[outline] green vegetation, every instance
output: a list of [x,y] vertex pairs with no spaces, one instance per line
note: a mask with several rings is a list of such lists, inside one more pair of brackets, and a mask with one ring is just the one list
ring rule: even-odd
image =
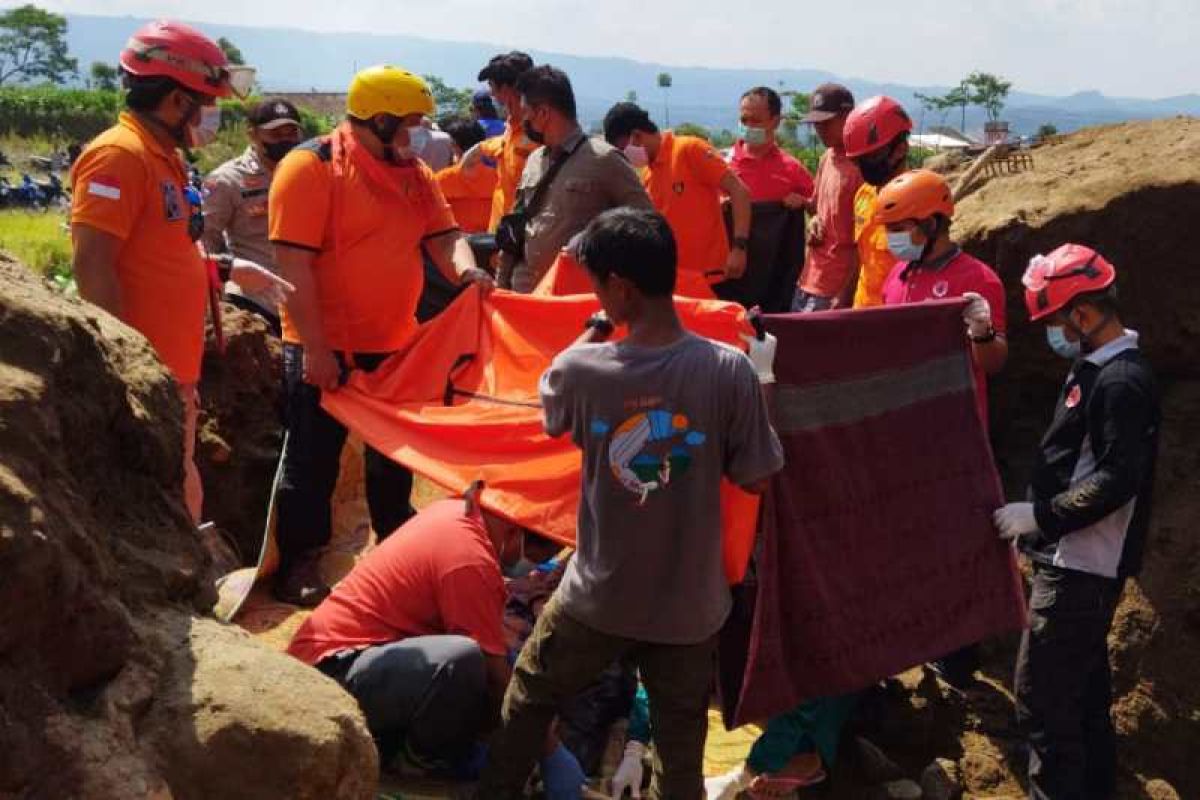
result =
[[66,17],[39,8],[30,4],[0,12],[0,84],[43,80],[58,84],[63,83],[75,76],[77,71],[77,60],[69,56],[65,36],[67,28]]
[[469,115],[472,100],[473,90],[469,88],[454,89],[438,76],[424,74],[423,78],[428,85],[435,101],[436,109],[435,116],[439,119]]
[[1058,130],[1056,126],[1049,123],[1044,123],[1037,129],[1036,136],[1038,138],[1046,138],[1058,135]]
[[941,96],[915,95],[927,110],[943,112],[943,116],[947,111],[957,108],[961,109],[962,115],[961,127],[965,128],[966,108],[971,105],[978,105],[984,109],[990,122],[998,122],[1013,83],[993,74],[976,71],[964,78],[960,85]]
[[0,135],[14,135],[24,137],[42,136],[71,141],[86,141],[112,124],[122,105],[121,93],[114,91],[65,89],[52,86],[0,88]]
[[119,87],[119,73],[116,67],[105,62],[95,61],[89,69],[88,88],[103,91],[117,91]]
[[0,249],[39,273],[65,287],[71,282],[71,250],[69,234],[65,227],[65,216],[57,211],[37,212],[11,209],[0,211]]

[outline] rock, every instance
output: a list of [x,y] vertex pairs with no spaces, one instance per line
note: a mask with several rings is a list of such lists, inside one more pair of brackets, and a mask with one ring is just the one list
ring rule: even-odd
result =
[[887,783],[881,787],[878,796],[881,800],[921,800],[923,796],[921,787],[913,781],[906,779],[902,779]]
[[962,794],[962,788],[957,764],[947,759],[937,759],[922,772],[920,784],[924,797],[928,800],[957,800]]
[[178,800],[220,797],[291,798],[298,800],[323,800],[327,798],[373,798],[378,770],[376,751],[355,701],[334,682],[300,662],[274,652],[239,629],[208,620],[176,616],[167,618],[155,627],[168,638],[169,680],[159,690],[146,720],[153,732],[147,739],[163,759],[163,771]]
[[55,293],[23,267],[0,257],[0,755],[0,797],[117,799],[330,797],[354,800],[373,798],[378,774],[372,744],[354,702],[320,674],[203,616],[216,596],[206,576],[210,561],[185,511],[182,494],[182,411],[173,382],[140,335],[94,307]]

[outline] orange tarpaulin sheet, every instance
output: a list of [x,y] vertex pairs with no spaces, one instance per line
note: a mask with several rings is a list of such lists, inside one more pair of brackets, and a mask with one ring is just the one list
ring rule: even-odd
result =
[[[460,295],[447,310],[420,328],[407,344],[374,373],[354,372],[345,388],[322,395],[325,409],[379,451],[452,492],[463,492],[476,478],[487,482],[480,503],[490,510],[561,543],[573,546],[580,487],[581,453],[567,436],[552,440],[544,434],[536,385],[554,356],[578,338],[586,319],[600,307],[594,295],[536,296],[497,291],[485,298],[474,288]],[[759,499],[727,484],[722,491],[726,573],[732,583],[741,580],[753,544]],[[741,306],[714,300],[675,299],[685,328],[721,342],[741,345],[740,334],[751,332]]]
[[[572,256],[569,250],[563,249],[559,254],[551,267],[533,290],[533,294],[540,296],[560,296],[578,294],[592,294],[593,289],[585,271]],[[706,277],[694,271],[680,270],[677,274],[675,292],[677,296],[701,299],[717,299],[710,282]]]

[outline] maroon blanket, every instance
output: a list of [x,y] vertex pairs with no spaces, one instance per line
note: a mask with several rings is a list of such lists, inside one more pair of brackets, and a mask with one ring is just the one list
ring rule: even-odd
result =
[[764,506],[755,598],[750,633],[738,632],[734,615],[722,646],[722,694],[727,725],[760,721],[809,699],[861,689],[887,676],[1025,623],[1024,595],[1013,551],[998,540],[990,515],[1003,499],[986,434],[975,410],[973,384],[959,299],[896,308],[766,317],[767,328],[779,339],[775,404],[776,426],[786,450],[787,467],[774,481]]

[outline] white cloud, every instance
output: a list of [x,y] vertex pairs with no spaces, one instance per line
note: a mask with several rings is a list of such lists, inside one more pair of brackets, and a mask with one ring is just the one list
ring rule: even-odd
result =
[[430,38],[493,42],[509,46],[592,55],[616,55],[677,65],[817,68],[848,76],[901,83],[950,84],[974,68],[1001,73],[1027,91],[1060,93],[1096,88],[1113,95],[1162,96],[1199,91],[1196,75],[1200,75],[1200,18],[1193,0],[871,0],[832,3],[807,0],[608,0],[506,0],[361,0],[351,3],[331,3],[327,0],[207,0],[203,4],[176,0],[52,0],[44,4],[59,11],[172,17],[235,24],[415,34]]

